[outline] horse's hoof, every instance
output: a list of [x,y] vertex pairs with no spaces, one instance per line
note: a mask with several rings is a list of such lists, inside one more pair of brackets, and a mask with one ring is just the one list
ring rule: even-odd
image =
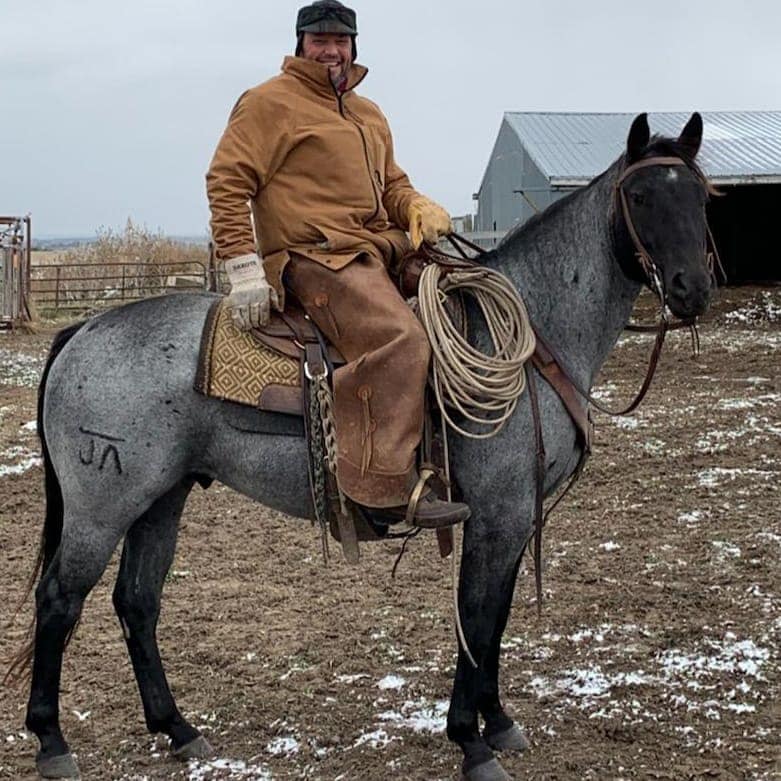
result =
[[173,756],[178,759],[184,761],[208,759],[214,755],[214,751],[208,741],[201,735],[200,735],[193,740],[172,752]]
[[495,758],[476,766],[469,771],[463,773],[461,781],[512,781],[510,777],[501,765]]
[[47,779],[79,779],[81,778],[78,766],[71,753],[67,753],[53,757],[36,759],[36,766],[41,777]]
[[484,733],[484,739],[493,750],[500,751],[515,751],[522,752],[529,748],[529,742],[522,730],[517,724],[513,724],[512,726],[501,732],[491,735]]

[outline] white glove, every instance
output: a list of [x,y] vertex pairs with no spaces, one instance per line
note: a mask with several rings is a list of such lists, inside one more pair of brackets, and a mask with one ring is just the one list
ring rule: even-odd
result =
[[255,254],[248,254],[225,261],[225,269],[228,275],[231,287],[228,299],[228,305],[231,309],[232,321],[237,328],[244,331],[266,325],[269,321],[271,304],[278,306],[276,291],[267,282],[261,258]]

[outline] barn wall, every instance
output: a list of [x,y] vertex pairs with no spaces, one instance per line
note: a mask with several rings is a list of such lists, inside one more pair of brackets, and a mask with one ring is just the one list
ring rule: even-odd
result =
[[504,119],[487,167],[478,197],[477,218],[477,231],[507,231],[520,222],[524,222],[535,214],[535,208],[516,190],[524,190],[532,203],[541,211],[565,194],[552,190],[548,179],[539,169],[521,144],[517,134],[508,122]]
[[483,179],[478,198],[477,227],[479,231],[499,231],[506,230],[517,221],[520,215],[519,205],[514,201],[520,197],[511,192],[517,185],[523,167],[522,152],[517,136],[505,119],[502,124]]

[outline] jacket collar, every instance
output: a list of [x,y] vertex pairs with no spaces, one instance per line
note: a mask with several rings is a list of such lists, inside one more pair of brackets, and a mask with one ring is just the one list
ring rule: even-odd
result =
[[[332,98],[336,97],[336,92],[331,82],[329,74],[328,67],[315,61],[295,56],[286,56],[282,65],[282,71],[297,78],[322,96]],[[347,85],[344,91],[345,95],[355,88],[367,75],[369,69],[353,62],[347,76]]]

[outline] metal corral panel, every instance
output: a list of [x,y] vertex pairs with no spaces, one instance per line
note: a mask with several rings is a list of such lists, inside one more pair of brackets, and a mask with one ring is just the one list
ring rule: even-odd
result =
[[[504,119],[515,132],[522,146],[551,184],[560,186],[584,184],[603,171],[623,152],[631,123],[636,115],[629,113],[553,113],[507,112]],[[703,143],[697,160],[715,184],[781,183],[781,111],[747,112],[703,112],[704,130]],[[653,133],[676,137],[691,115],[685,112],[649,113],[649,124]]]

